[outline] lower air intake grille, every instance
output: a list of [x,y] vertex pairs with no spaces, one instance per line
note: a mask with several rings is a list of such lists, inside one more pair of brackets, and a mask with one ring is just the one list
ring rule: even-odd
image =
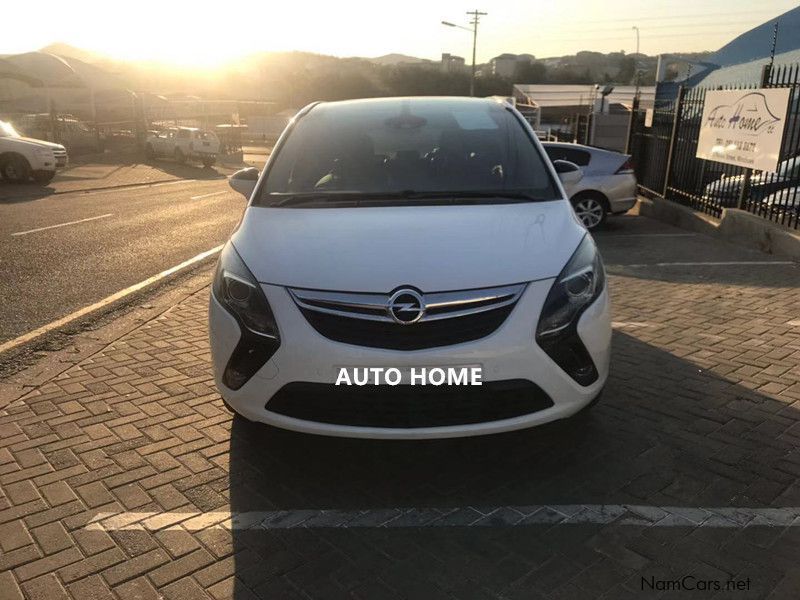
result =
[[464,425],[496,421],[534,413],[553,406],[553,402],[543,390],[533,383],[525,380],[508,380],[492,382],[484,382],[482,386],[373,386],[355,387],[316,383],[291,383],[280,389],[266,405],[266,410],[302,420],[339,425],[385,428],[419,428]]

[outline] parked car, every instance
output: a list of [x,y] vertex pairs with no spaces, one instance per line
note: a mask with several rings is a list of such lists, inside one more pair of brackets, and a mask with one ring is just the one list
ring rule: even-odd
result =
[[762,203],[774,213],[782,213],[800,215],[800,185],[793,187],[786,187],[765,197]]
[[[489,99],[451,98],[387,98],[312,104],[301,111],[284,132],[261,175],[249,168],[231,177],[232,186],[251,199],[240,224],[221,252],[210,296],[209,329],[216,384],[228,406],[244,418],[294,430],[325,435],[409,439],[478,435],[518,429],[572,416],[598,400],[608,374],[611,336],[610,305],[603,265],[593,239],[577,219],[558,179],[570,183],[581,175],[570,169],[559,177],[557,171],[567,163],[548,160],[531,127],[511,105]],[[421,370],[456,369],[479,368],[483,385],[465,387],[454,382],[430,387],[413,384]],[[341,373],[360,369],[397,370],[397,385],[346,385]]]
[[173,158],[180,163],[184,163],[187,159],[198,160],[206,167],[214,166],[220,146],[219,140],[214,132],[188,127],[171,127],[158,132],[148,134],[145,146],[145,151],[148,158],[166,157]]
[[86,123],[69,114],[60,114],[55,118],[49,113],[36,113],[23,115],[13,121],[18,131],[25,135],[38,139],[51,141],[55,139],[66,148],[71,156],[82,154],[94,153],[103,151],[105,140],[89,128]]
[[23,183],[32,179],[39,184],[47,184],[54,178],[57,169],[66,166],[68,159],[66,149],[62,145],[41,140],[21,136],[10,123],[0,121],[0,174],[5,181],[11,183]]
[[551,160],[562,160],[570,162],[581,168],[584,176],[574,183],[564,186],[577,215],[588,230],[595,230],[603,224],[609,214],[624,214],[636,204],[636,189],[637,183],[630,155],[573,143],[557,142],[543,142],[543,146]]
[[[750,198],[758,202],[765,200],[769,196],[786,188],[796,187],[800,182],[800,157],[796,156],[779,162],[776,172],[756,171],[750,178]],[[723,207],[737,207],[745,177],[743,174],[732,176],[724,176],[712,182],[705,186],[703,197],[718,204]]]

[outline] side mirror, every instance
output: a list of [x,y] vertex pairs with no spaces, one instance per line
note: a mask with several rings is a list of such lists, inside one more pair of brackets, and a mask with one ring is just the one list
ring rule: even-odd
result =
[[259,177],[260,173],[258,169],[254,167],[248,167],[235,172],[229,178],[229,185],[233,189],[249,199],[252,194]]
[[583,177],[583,171],[577,164],[564,160],[554,160],[553,164],[561,182],[566,187],[577,184]]

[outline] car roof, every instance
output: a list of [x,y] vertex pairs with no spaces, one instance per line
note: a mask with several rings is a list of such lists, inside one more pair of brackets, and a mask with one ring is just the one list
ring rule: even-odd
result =
[[504,106],[511,107],[508,103],[495,97],[485,98],[480,98],[453,96],[401,96],[397,97],[389,97],[369,98],[335,101],[323,101],[310,104],[299,112],[298,117],[311,111],[318,112],[338,112],[342,111],[378,109],[401,103],[408,102],[419,108],[452,107]]

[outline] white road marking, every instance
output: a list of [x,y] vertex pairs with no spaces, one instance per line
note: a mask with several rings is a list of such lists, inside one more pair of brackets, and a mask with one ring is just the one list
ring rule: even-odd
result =
[[0,354],[23,344],[27,343],[36,338],[59,328],[90,313],[106,306],[159,281],[195,264],[219,252],[224,246],[220,245],[197,255],[181,263],[107,297],[95,303],[80,309],[64,317],[4,343],[0,345]]
[[209,197],[216,196],[229,193],[227,189],[222,191],[214,192],[190,197],[191,200],[196,200]]
[[617,328],[638,328],[649,327],[654,326],[650,323],[644,322],[618,322],[614,321],[616,322],[612,322],[612,327]]
[[740,528],[757,525],[773,527],[800,527],[800,507],[762,508],[732,507],[688,507],[625,505],[577,505],[549,505],[433,508],[394,508],[357,510],[311,509],[240,512],[99,512],[83,528],[87,530],[102,531],[139,530],[152,531],[174,530],[197,531],[212,529],[241,530],[247,529],[332,528],[406,528],[429,527],[505,527],[535,525],[570,525],[603,524],[651,527],[699,527]]
[[11,236],[16,237],[43,231],[91,221],[107,218],[113,216],[112,212],[107,214],[105,214],[87,218],[53,225],[19,232],[12,233]]
[[624,264],[613,265],[619,267],[651,267],[655,266],[659,267],[680,266],[731,266],[754,265],[796,265],[795,261],[722,261],[718,262],[664,262],[656,263]]

